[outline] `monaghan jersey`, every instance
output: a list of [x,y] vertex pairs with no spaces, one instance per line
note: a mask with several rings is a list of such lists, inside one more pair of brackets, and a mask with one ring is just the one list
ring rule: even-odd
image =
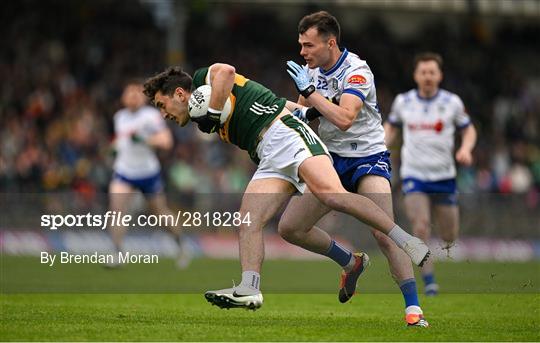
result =
[[[256,162],[258,161],[256,149],[258,142],[259,133],[279,115],[285,106],[287,100],[278,97],[270,90],[257,82],[250,80],[239,74],[236,74],[234,83],[230,98],[231,100],[231,113],[225,123],[219,131],[220,138],[229,143],[236,145],[240,148],[248,151],[251,158]],[[207,67],[196,70],[193,76],[193,89],[209,83],[211,70]]]
[[114,171],[125,177],[136,179],[146,178],[157,174],[160,170],[160,163],[153,149],[147,145],[141,142],[133,142],[130,136],[134,133],[145,139],[166,128],[165,122],[161,116],[159,111],[152,107],[148,106],[144,106],[133,112],[128,109],[120,109],[114,116],[114,123],[116,139],[115,145],[117,153],[114,165]]
[[402,178],[414,178],[424,181],[437,181],[455,178],[456,172],[453,154],[455,128],[464,128],[471,123],[470,119],[461,100],[457,95],[440,88],[434,97],[428,99],[420,97],[417,90],[413,89],[405,93],[399,94],[394,101],[388,120],[392,125],[403,127],[403,144],[401,152],[401,163],[400,174]]
[[375,154],[386,150],[381,115],[378,108],[374,77],[366,61],[362,60],[355,54],[344,49],[337,63],[330,70],[325,71],[321,68],[309,69],[309,73],[319,93],[335,104],[339,104],[342,94],[350,94],[358,96],[363,102],[363,106],[352,125],[347,131],[342,131],[324,117],[320,117],[320,122],[318,131],[319,135],[330,151],[344,157],[363,157]]

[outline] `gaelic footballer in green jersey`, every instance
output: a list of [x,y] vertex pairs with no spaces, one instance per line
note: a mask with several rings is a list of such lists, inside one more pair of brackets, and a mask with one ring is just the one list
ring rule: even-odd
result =
[[[257,82],[250,80],[239,74],[235,74],[234,83],[231,93],[232,110],[225,124],[220,127],[219,134],[222,140],[236,145],[243,150],[247,150],[253,159],[260,132],[278,116],[284,108],[286,101],[284,98],[279,98],[271,91]],[[192,91],[202,85],[209,84],[211,70],[207,67],[196,70],[193,76],[193,80]]]
[[[211,85],[206,115],[199,115],[195,118],[200,129],[206,132],[214,132],[219,128],[221,138],[248,151],[258,165],[257,169],[246,189],[240,208],[241,213],[250,215],[250,222],[242,222],[239,227],[239,253],[242,270],[242,280],[240,285],[231,288],[205,292],[205,297],[212,304],[224,308],[233,307],[255,309],[262,305],[263,299],[260,289],[260,273],[264,255],[264,245],[263,228],[296,191],[303,192],[307,186],[322,204],[328,207],[351,215],[386,234],[397,232],[402,247],[416,264],[422,265],[429,255],[429,250],[424,243],[406,233],[369,199],[361,195],[349,193],[344,189],[332,165],[330,156],[325,146],[309,127],[291,114],[285,106],[287,100],[278,98],[266,88],[237,74],[233,66],[218,63],[196,72],[194,80],[179,68],[170,68],[146,81],[144,92],[160,110],[164,117],[174,120],[183,127],[190,119],[188,110],[193,88],[207,84]],[[232,95],[234,99],[234,109],[221,128],[221,116],[225,104]]]

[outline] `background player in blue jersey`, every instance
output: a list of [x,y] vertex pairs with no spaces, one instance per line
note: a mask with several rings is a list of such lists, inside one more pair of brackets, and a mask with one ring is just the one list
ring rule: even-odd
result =
[[[401,166],[400,171],[407,215],[413,226],[414,234],[428,242],[431,234],[431,209],[440,235],[449,248],[457,238],[459,226],[459,216],[456,193],[456,171],[453,153],[456,128],[462,133],[462,144],[454,155],[457,162],[468,167],[473,162],[472,151],[476,142],[476,131],[459,96],[438,87],[443,78],[442,69],[443,60],[440,55],[433,53],[423,53],[416,56],[414,63],[414,78],[417,88],[398,95],[394,101],[388,120],[385,124],[386,142],[389,146],[393,144],[400,128],[403,132],[403,145],[401,151]],[[438,287],[434,277],[433,261],[431,260],[422,267],[422,274],[425,285],[425,293],[429,295],[437,295]]]
[[[361,193],[374,201],[393,219],[393,214],[390,182],[391,170],[389,155],[384,140],[384,131],[378,107],[373,74],[366,62],[350,51],[339,47],[340,27],[336,18],[324,11],[308,15],[301,19],[298,28],[301,49],[300,53],[307,65],[303,67],[291,61],[288,62],[289,73],[293,78],[300,93],[298,104],[312,107],[318,110],[303,108],[295,112],[299,118],[307,121],[320,115],[319,134],[332,156],[334,166],[344,187],[350,192]],[[312,251],[330,257],[343,267],[339,298],[340,302],[346,302],[353,296],[358,278],[366,266],[367,254],[353,254],[337,244],[327,233],[314,225],[331,210],[312,197],[305,196],[292,199],[280,223],[279,232],[286,240]],[[412,265],[408,257],[389,236],[372,229],[373,234],[382,252],[387,257],[392,275],[402,291],[405,301],[407,325],[428,326],[419,304]]]

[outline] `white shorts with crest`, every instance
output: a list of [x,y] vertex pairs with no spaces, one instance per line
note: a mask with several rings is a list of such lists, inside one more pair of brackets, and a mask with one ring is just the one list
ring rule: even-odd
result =
[[325,145],[309,126],[291,115],[286,115],[274,122],[264,135],[257,147],[257,153],[260,160],[257,170],[251,180],[270,178],[277,178],[285,180],[291,183],[300,193],[304,193],[306,185],[300,179],[298,172],[299,167],[303,161],[310,157],[320,155],[326,155],[331,159],[330,155]]

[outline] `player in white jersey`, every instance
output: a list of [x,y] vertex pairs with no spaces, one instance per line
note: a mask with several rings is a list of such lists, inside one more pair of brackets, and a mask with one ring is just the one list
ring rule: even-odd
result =
[[[431,208],[441,236],[449,248],[457,238],[459,227],[459,216],[456,193],[456,171],[453,153],[456,128],[462,132],[462,143],[455,155],[456,161],[468,167],[472,162],[472,153],[476,140],[476,131],[460,98],[455,94],[439,88],[442,77],[442,58],[436,53],[421,53],[415,59],[414,79],[418,88],[398,95],[395,99],[388,120],[385,124],[387,144],[392,146],[400,127],[403,132],[403,145],[401,151],[401,164],[400,173],[405,200],[406,213],[413,226],[414,234],[426,241],[430,240],[431,230]],[[429,261],[422,268],[426,295],[436,295],[439,287],[435,281],[433,262]]]
[[[339,47],[340,27],[336,19],[327,12],[322,11],[305,16],[298,25],[301,54],[308,65],[303,67],[291,61],[287,63],[289,72],[301,95],[297,103],[307,106],[294,112],[299,118],[308,121],[320,116],[319,135],[331,153],[333,163],[343,185],[348,191],[362,194],[370,198],[393,219],[390,179],[391,166],[385,142],[381,116],[379,112],[373,74],[366,62],[353,53]],[[366,253],[354,254],[335,243],[328,234],[314,225],[331,209],[319,203],[314,197],[304,196],[291,200],[280,222],[279,231],[283,238],[290,242],[331,258],[343,267],[339,296],[341,302],[347,302],[355,292],[357,279],[367,265]],[[392,275],[403,293],[407,324],[415,326],[428,326],[419,304],[412,265],[406,255],[394,242],[392,232],[386,235],[372,229],[372,233],[383,253],[387,257]],[[292,103],[288,103],[291,109],[296,106]]]
[[[147,99],[143,92],[143,84],[137,81],[131,81],[125,86],[121,100],[124,107],[114,115],[115,143],[115,149],[114,174],[109,186],[110,210],[125,213],[129,212],[130,205],[136,191],[140,191],[146,198],[150,211],[157,215],[173,215],[167,205],[160,173],[161,167],[155,149],[170,150],[173,145],[173,138],[158,110],[145,104]],[[190,258],[188,248],[181,249],[181,235],[179,229],[170,226],[169,230],[174,236],[176,241],[179,245],[179,253],[177,263],[178,267],[185,268],[189,264]],[[127,228],[122,226],[111,227],[111,236],[116,250],[123,251],[123,241]]]

